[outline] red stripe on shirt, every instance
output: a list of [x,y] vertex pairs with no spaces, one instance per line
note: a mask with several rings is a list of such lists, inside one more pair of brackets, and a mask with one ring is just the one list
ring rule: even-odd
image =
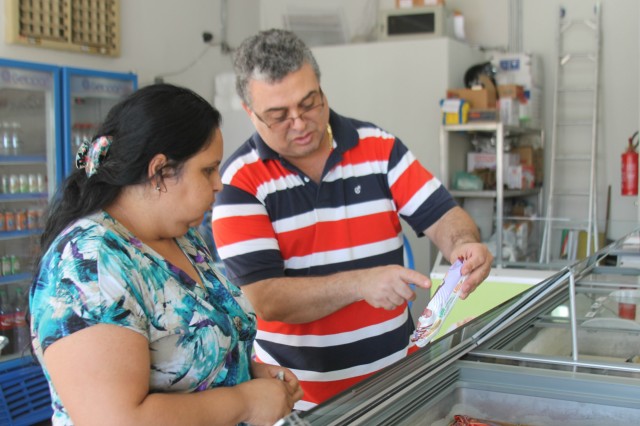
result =
[[292,324],[275,321],[265,321],[258,317],[258,329],[269,332],[292,335],[317,335],[324,336],[357,330],[361,328],[385,322],[403,314],[406,307],[406,303],[393,310],[387,310],[380,308],[374,308],[365,301],[361,301],[349,305],[333,313],[318,320],[301,324]]
[[267,162],[257,162],[244,165],[232,178],[230,184],[256,196],[256,189],[266,182],[272,181],[278,179],[291,175],[297,175],[297,174],[281,166],[280,162],[274,161]]
[[[368,162],[388,162],[391,151],[394,145],[395,139],[392,137],[386,138],[382,138],[378,136],[371,136],[361,139],[359,143],[362,144],[363,149],[348,150],[344,158],[346,160],[351,164],[356,164]],[[365,149],[363,146],[367,145]],[[373,145],[374,149],[371,149]],[[345,162],[343,159],[343,165]]]
[[221,248],[227,245],[258,238],[275,238],[274,230],[270,221],[266,215],[250,215],[246,216],[238,216],[230,218],[223,218],[217,219],[212,222],[212,230],[215,237],[216,247]]
[[429,180],[433,179],[433,175],[421,166],[417,161],[413,161],[391,187],[392,194],[394,199],[398,205],[398,209],[401,210],[407,202],[409,202],[419,188],[425,185]]
[[332,381],[315,382],[307,381],[300,381],[300,384],[304,392],[303,400],[317,404],[319,404],[339,393],[344,391],[354,385],[371,376],[376,373],[367,374],[347,379]]
[[[396,212],[392,211],[379,213],[331,222],[319,222],[314,225],[278,234],[279,243],[283,258],[287,259],[296,256],[305,256],[317,252],[323,252],[359,246],[396,237],[402,229]],[[394,225],[389,227],[389,221]]]

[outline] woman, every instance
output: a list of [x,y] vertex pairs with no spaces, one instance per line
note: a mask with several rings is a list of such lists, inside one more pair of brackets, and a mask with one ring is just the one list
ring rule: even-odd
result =
[[78,170],[68,177],[52,203],[42,241],[43,253],[30,294],[31,325],[34,349],[50,383],[54,411],[53,424],[159,425],[164,424],[196,425],[271,424],[288,413],[302,394],[296,377],[288,369],[251,362],[251,349],[255,334],[255,313],[239,289],[217,274],[207,247],[196,230],[222,186],[218,170],[223,153],[219,113],[198,95],[186,89],[164,84],[142,88],[111,109],[95,140],[83,144],[77,158]]

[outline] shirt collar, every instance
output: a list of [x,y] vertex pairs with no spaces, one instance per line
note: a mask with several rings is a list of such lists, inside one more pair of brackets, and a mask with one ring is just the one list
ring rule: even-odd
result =
[[[329,123],[331,126],[334,140],[336,144],[334,150],[341,153],[347,151],[357,145],[359,139],[357,130],[349,120],[330,109]],[[259,156],[263,160],[267,160],[272,159],[276,160],[280,158],[278,153],[276,152],[267,145],[256,131],[251,137]]]

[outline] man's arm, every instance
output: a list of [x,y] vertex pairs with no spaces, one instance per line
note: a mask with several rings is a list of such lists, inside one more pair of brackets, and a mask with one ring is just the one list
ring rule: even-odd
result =
[[465,260],[461,273],[468,276],[463,285],[460,297],[464,299],[488,276],[493,260],[493,256],[485,244],[481,244],[478,229],[472,218],[461,207],[454,207],[445,214],[424,232],[452,264],[459,258]]
[[342,272],[320,277],[290,277],[267,279],[243,286],[242,289],[250,300],[258,316],[267,321],[279,321],[291,323],[305,323],[322,318],[352,303],[363,300],[375,307],[391,310],[407,301],[415,299],[415,294],[408,285],[415,284],[423,288],[429,288],[431,284],[429,278],[419,272],[396,265],[378,267]]

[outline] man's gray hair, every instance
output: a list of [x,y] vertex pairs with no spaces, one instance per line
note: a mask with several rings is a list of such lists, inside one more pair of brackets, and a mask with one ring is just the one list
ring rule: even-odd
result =
[[292,32],[280,29],[270,29],[259,33],[244,40],[235,52],[233,64],[236,76],[236,91],[245,104],[251,106],[251,100],[248,91],[249,80],[260,80],[272,84],[280,81],[289,74],[298,70],[306,63],[311,65],[319,82],[320,80],[320,72],[319,67],[311,51],[302,40]]

